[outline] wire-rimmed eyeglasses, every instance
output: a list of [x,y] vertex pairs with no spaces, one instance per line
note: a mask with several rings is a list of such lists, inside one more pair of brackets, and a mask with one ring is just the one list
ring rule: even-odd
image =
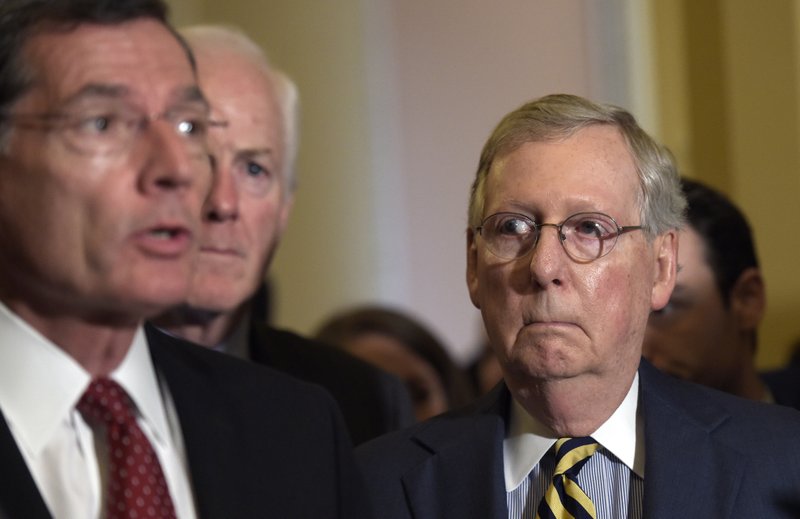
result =
[[474,230],[481,235],[488,250],[499,258],[510,260],[525,256],[535,248],[541,234],[541,228],[549,226],[557,230],[559,240],[568,256],[579,262],[590,262],[600,258],[611,252],[621,234],[631,231],[642,229],[642,225],[634,226],[619,226],[613,218],[603,213],[585,212],[573,214],[560,223],[537,223],[527,216],[515,213],[503,212],[488,216]]
[[189,152],[207,157],[207,146],[206,139],[209,127],[221,124],[210,119],[207,108],[204,104],[188,103],[184,106],[176,106],[159,115],[148,115],[133,107],[125,104],[85,109],[75,109],[43,114],[12,113],[0,114],[0,120],[25,129],[41,129],[57,132],[68,146],[81,153],[95,155],[108,155],[126,151],[131,148],[137,136],[144,132],[152,122],[158,120],[167,122],[177,135],[181,137]]

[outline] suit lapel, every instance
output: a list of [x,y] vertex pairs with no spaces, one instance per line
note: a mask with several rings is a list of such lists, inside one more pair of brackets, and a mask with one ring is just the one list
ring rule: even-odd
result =
[[231,464],[233,460],[241,459],[241,455],[236,451],[235,433],[231,425],[233,420],[226,411],[231,407],[225,404],[223,393],[202,357],[192,354],[192,349],[200,347],[175,340],[149,326],[146,328],[152,357],[157,370],[164,378],[169,388],[180,423],[198,516],[203,517],[236,517],[231,507],[240,500],[236,494],[237,468]]
[[0,517],[4,519],[51,519],[51,516],[22,456],[3,416],[0,413]]
[[403,476],[402,481],[414,519],[507,519],[506,495],[504,483],[502,446],[505,429],[505,418],[510,397],[507,388],[503,385],[494,391],[486,401],[488,405],[479,411],[477,419],[474,415],[445,418],[447,425],[421,429],[413,439],[433,453],[423,463]]
[[728,415],[716,407],[695,407],[690,395],[683,396],[674,389],[674,382],[644,363],[640,371],[642,383],[642,402],[645,420],[645,444],[646,460],[644,494],[644,517],[651,519],[682,517],[729,517],[732,512],[733,500],[745,471],[737,452],[714,439],[713,431],[728,419]]

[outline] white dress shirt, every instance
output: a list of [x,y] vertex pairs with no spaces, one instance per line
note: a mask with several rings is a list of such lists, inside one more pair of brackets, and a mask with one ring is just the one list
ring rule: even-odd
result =
[[[44,500],[54,517],[67,519],[78,518],[101,519],[104,515],[101,506],[103,479],[107,464],[103,456],[98,457],[96,453],[106,451],[104,435],[95,435],[75,407],[92,377],[70,356],[0,303],[0,408]],[[125,389],[137,407],[137,423],[152,444],[160,461],[179,519],[192,519],[196,517],[179,423],[167,387],[158,379],[151,360],[144,332],[140,326],[124,361],[109,376]]]
[[[528,485],[536,485],[537,481],[531,482],[528,475],[538,476],[539,463],[551,448],[558,438],[552,431],[527,413],[521,405],[512,398],[510,417],[509,433],[503,443],[504,472],[506,492],[518,502],[527,499]],[[631,489],[632,495],[641,496],[641,483],[644,477],[644,435],[643,422],[638,411],[639,378],[637,372],[625,398],[612,415],[595,431],[590,435],[614,458],[629,470],[624,471],[627,476],[632,472],[638,479]],[[581,476],[596,470],[595,474],[603,474],[607,471],[616,470],[610,464],[598,457],[597,461],[591,459],[580,473]],[[509,517],[522,517],[522,509],[534,512],[538,504],[514,506],[509,505]],[[537,499],[542,495],[549,481],[540,481],[541,486],[533,492]],[[583,488],[591,498],[593,489]],[[641,503],[635,503],[634,507],[639,511]],[[601,460],[604,466],[592,467],[593,463],[600,465]],[[625,488],[629,482],[624,481]]]

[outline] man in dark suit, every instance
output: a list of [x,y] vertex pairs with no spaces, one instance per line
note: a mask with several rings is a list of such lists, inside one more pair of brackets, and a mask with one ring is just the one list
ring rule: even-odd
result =
[[640,358],[648,313],[666,305],[675,282],[678,238],[685,206],[672,156],[645,133],[625,110],[568,95],[553,95],[530,102],[504,117],[484,146],[471,195],[467,236],[467,283],[472,301],[481,311],[489,339],[505,377],[499,387],[469,410],[449,414],[365,444],[357,450],[381,518],[445,519],[546,517],[647,518],[688,517],[797,517],[800,501],[796,490],[800,485],[800,416],[794,410],[747,401],[662,375]]
[[348,440],[336,405],[322,390],[264,368],[178,341],[142,324],[144,320],[186,299],[196,250],[195,237],[211,177],[206,140],[210,107],[198,87],[190,53],[165,21],[166,6],[159,0],[6,0],[0,4],[0,242],[0,517],[16,519],[142,517],[267,517],[346,518],[366,516]]
[[199,258],[187,304],[172,310],[155,321],[162,329],[200,344],[269,366],[322,386],[330,392],[340,407],[354,443],[359,443],[410,424],[413,419],[408,395],[399,380],[347,354],[328,346],[267,325],[264,317],[253,312],[253,297],[260,287],[288,220],[294,197],[294,162],[297,149],[298,97],[296,87],[286,75],[270,66],[261,49],[244,34],[232,28],[201,26],[182,31],[195,53],[200,83],[212,106],[212,117],[219,123],[210,131],[210,144],[215,173],[211,194],[204,209]]

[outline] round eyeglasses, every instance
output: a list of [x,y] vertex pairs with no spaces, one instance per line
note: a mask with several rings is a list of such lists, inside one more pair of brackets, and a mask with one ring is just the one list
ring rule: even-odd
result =
[[499,258],[510,260],[525,256],[535,248],[543,228],[548,226],[556,228],[559,240],[568,256],[577,262],[590,262],[609,254],[614,247],[620,234],[643,228],[640,226],[619,226],[613,218],[602,213],[586,212],[571,215],[559,224],[549,223],[537,223],[522,214],[502,212],[489,216],[474,230],[481,235],[488,250]]

